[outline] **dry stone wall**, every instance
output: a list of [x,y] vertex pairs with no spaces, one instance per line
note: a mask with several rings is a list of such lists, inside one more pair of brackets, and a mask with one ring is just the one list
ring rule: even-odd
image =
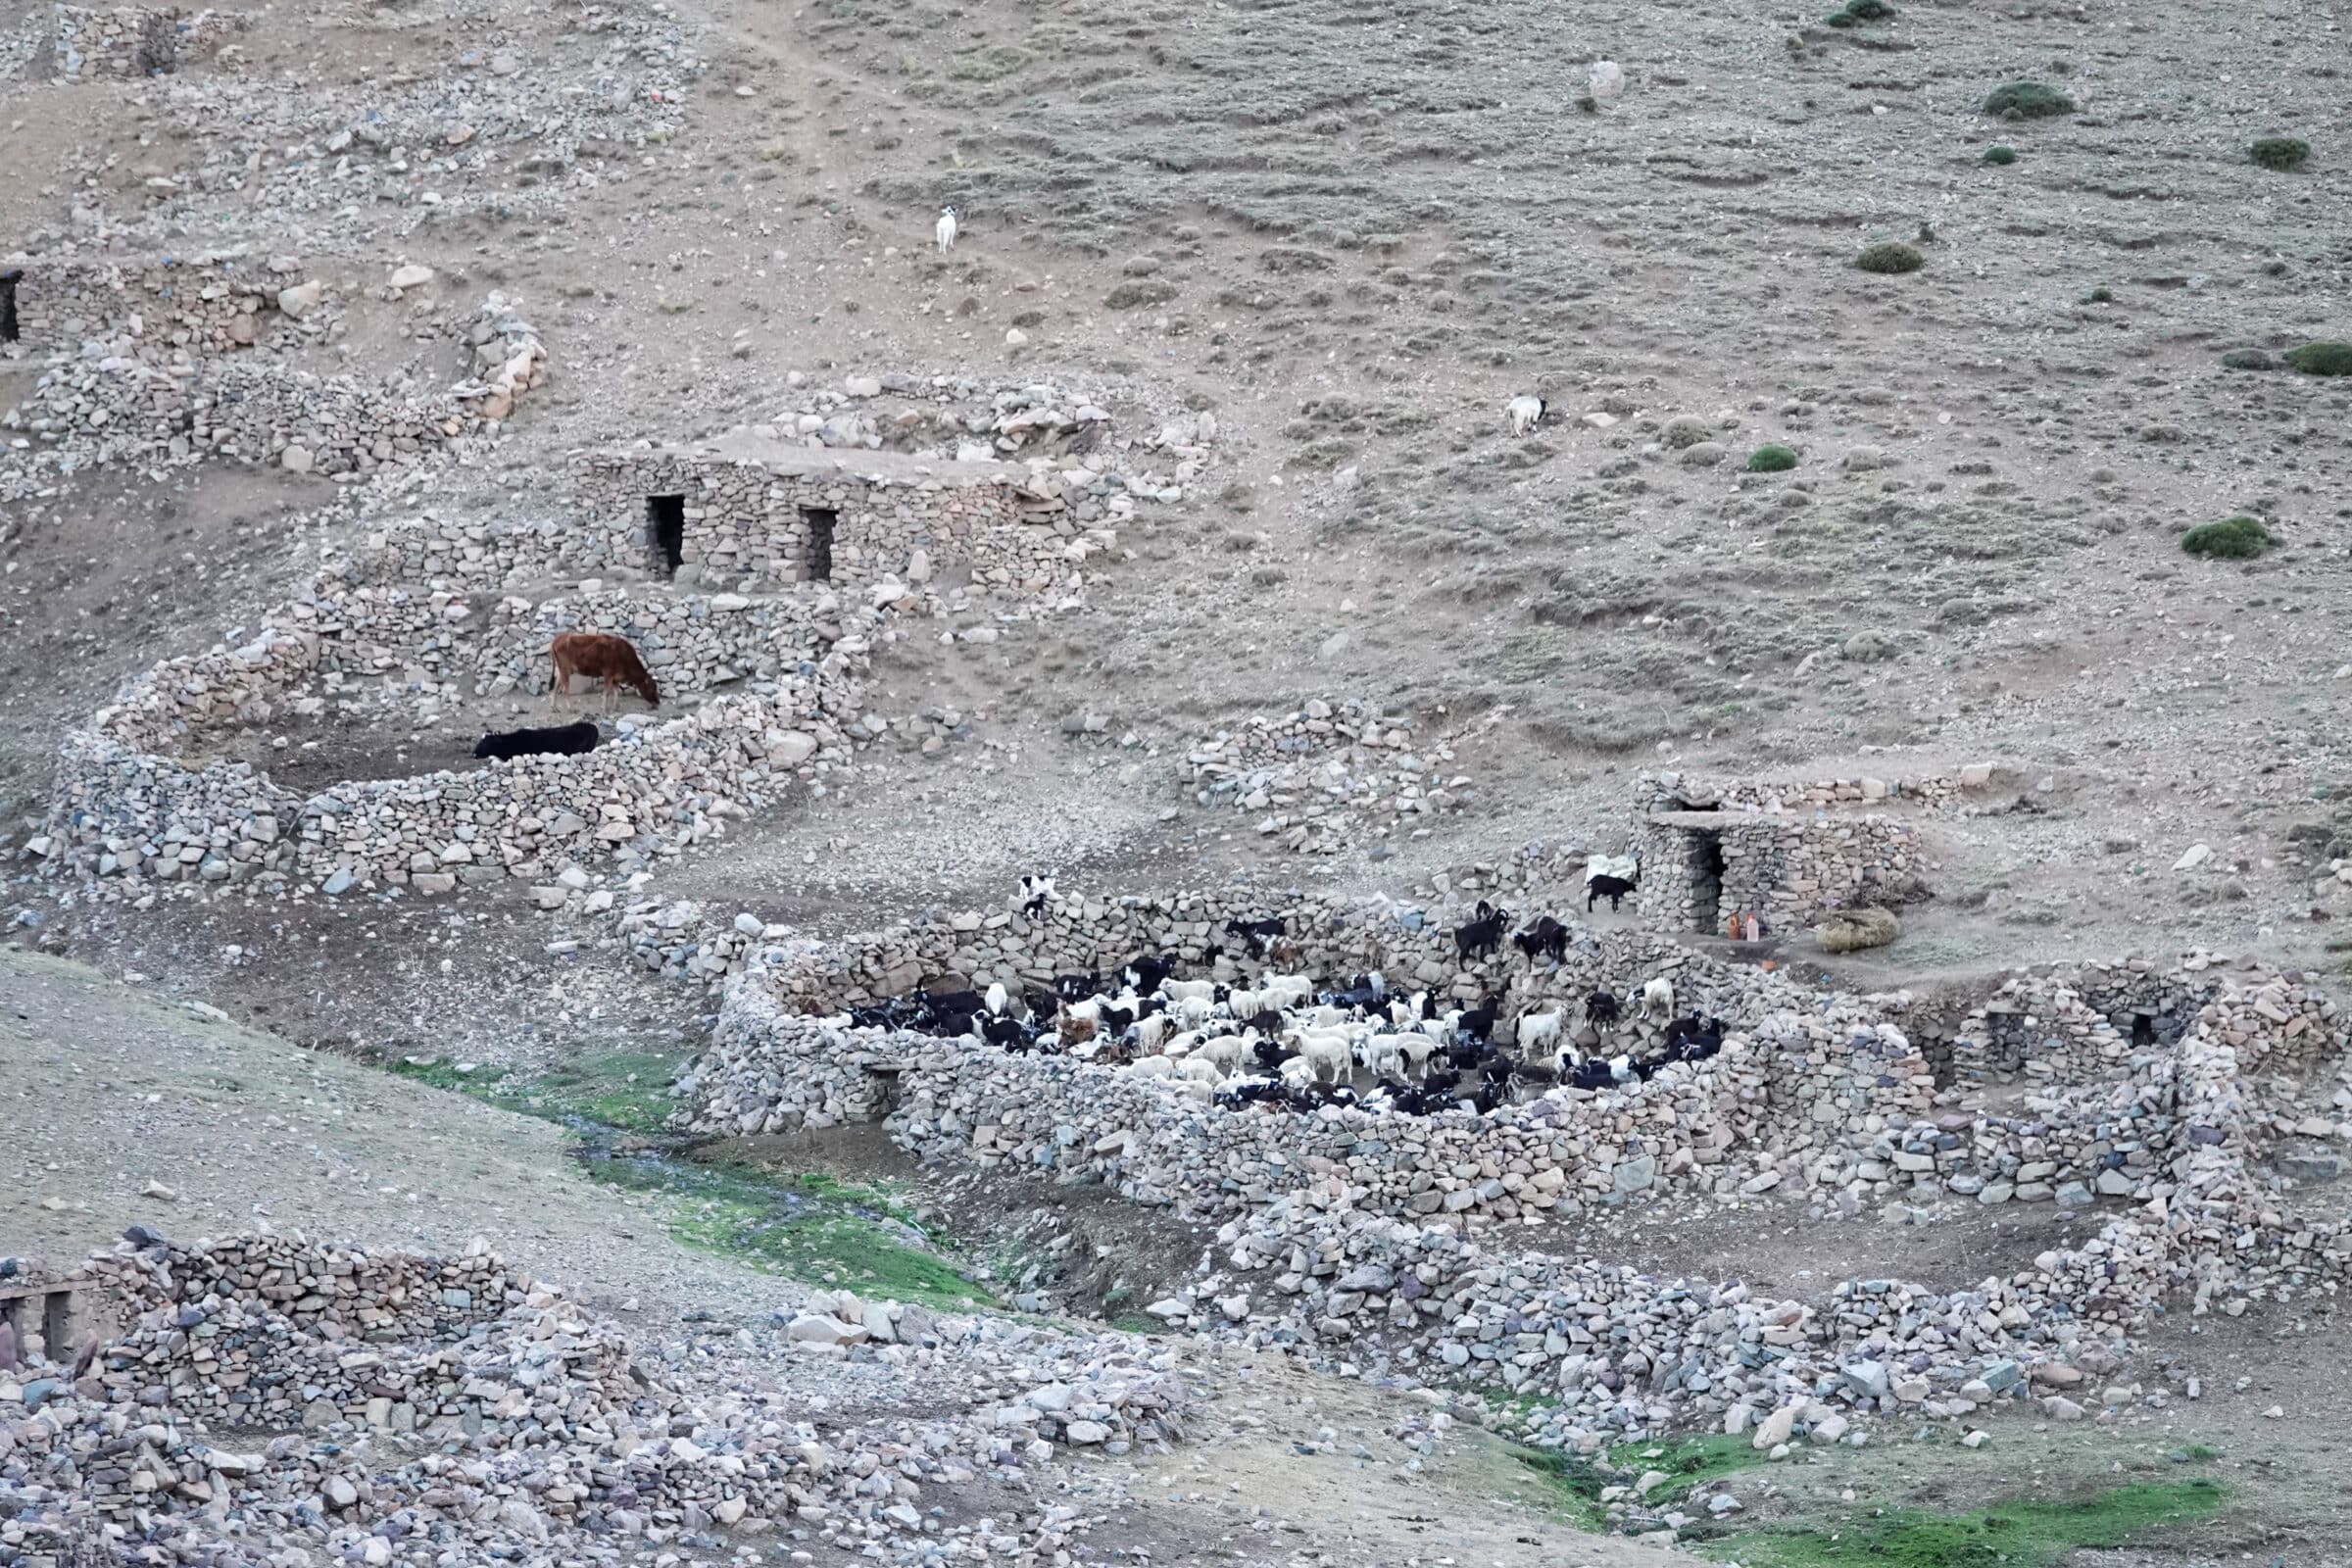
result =
[[757,808],[786,791],[804,768],[847,760],[850,739],[836,721],[856,701],[851,656],[840,651],[767,694],[719,699],[670,722],[641,728],[584,757],[533,757],[393,782],[347,782],[306,798],[280,788],[243,762],[192,768],[170,758],[193,729],[238,717],[258,718],[318,664],[319,636],[272,632],[247,646],[167,663],[66,744],[54,828],[31,846],[55,864],[101,880],[122,878],[126,897],[159,880],[250,881],[270,892],[313,886],[330,895],[390,884],[435,894],[468,882],[512,876],[545,881],[571,860],[635,862],[714,837],[726,817]]
[[251,24],[248,14],[208,10],[192,13],[176,8],[125,7],[99,8],[55,5],[52,69],[57,76],[69,81],[108,78],[133,78],[172,74],[185,65],[218,54],[221,46]]

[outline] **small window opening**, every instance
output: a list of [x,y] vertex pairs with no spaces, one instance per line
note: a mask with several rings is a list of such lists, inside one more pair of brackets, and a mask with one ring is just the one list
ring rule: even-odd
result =
[[814,581],[831,581],[833,567],[833,549],[838,514],[834,509],[803,508],[803,514],[807,523],[808,536],[807,562],[808,579]]
[[658,568],[665,575],[673,577],[683,564],[684,514],[684,497],[680,495],[654,495],[647,498],[647,510],[651,552]]

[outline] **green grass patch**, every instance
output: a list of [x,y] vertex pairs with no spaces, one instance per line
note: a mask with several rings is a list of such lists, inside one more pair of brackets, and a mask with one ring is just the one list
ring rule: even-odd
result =
[[1789,470],[1798,466],[1798,456],[1792,449],[1783,445],[1772,444],[1757,448],[1748,459],[1747,467],[1750,472],[1777,472]]
[[2182,536],[2181,547],[2184,552],[2201,558],[2223,560],[2248,560],[2258,558],[2276,543],[2275,537],[2260,520],[2251,516],[2239,515],[2194,526]]
[[2310,155],[2310,144],[2302,138],[2282,136],[2257,138],[2250,146],[2249,153],[2252,162],[2265,169],[2279,172],[2291,171],[2300,168]]
[[389,1064],[396,1075],[436,1088],[462,1093],[507,1110],[566,1123],[586,1121],[628,1132],[651,1133],[662,1129],[675,1103],[669,1087],[685,1056],[620,1051],[584,1054],[573,1061],[526,1078],[501,1066],[485,1064],[465,1072],[449,1060],[420,1061],[404,1057]]
[[1892,274],[1913,272],[1924,267],[1924,257],[1914,246],[1898,241],[1887,241],[1872,245],[1860,253],[1855,264],[1860,270],[1874,273]]
[[665,1157],[589,1157],[587,1166],[594,1178],[624,1190],[662,1196],[670,1200],[665,1228],[679,1243],[803,1283],[955,1310],[994,1307],[997,1299],[965,1275],[961,1267],[888,1189],[843,1182],[823,1173],[768,1173],[738,1164],[704,1165]]
[[2287,365],[2301,373],[2326,376],[2352,375],[2352,343],[2333,340],[2319,340],[2301,346],[2286,353],[2283,358]]
[[1984,105],[1984,113],[1993,116],[2029,120],[2054,117],[2072,114],[2077,107],[2071,97],[2044,83],[2024,81],[2004,84],[1989,94]]
[[2208,1517],[2219,1509],[2224,1494],[2217,1483],[2199,1478],[2182,1482],[2127,1486],[2070,1502],[2019,1501],[1948,1516],[1913,1509],[1891,1509],[1837,1527],[1765,1528],[1707,1543],[1705,1551],[1747,1568],[1835,1568],[1848,1564],[1880,1568],[2060,1568],[2077,1549],[2122,1546],[2169,1527]]
[[1654,1509],[1680,1501],[1701,1485],[1766,1462],[1766,1455],[1754,1448],[1752,1435],[1713,1435],[1693,1436],[1674,1443],[1651,1442],[1620,1445],[1607,1450],[1609,1459],[1629,1484],[1647,1471],[1665,1472],[1670,1479],[1651,1490],[1642,1501]]
[[1983,163],[2003,167],[2015,164],[2018,156],[2015,149],[2004,144],[1997,144],[1986,149],[1982,158]]

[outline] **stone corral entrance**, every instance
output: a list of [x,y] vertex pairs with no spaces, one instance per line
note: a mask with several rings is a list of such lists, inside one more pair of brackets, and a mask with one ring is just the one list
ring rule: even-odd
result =
[[682,494],[649,495],[646,502],[649,564],[656,574],[665,579],[673,578],[684,562],[685,514],[685,498]]

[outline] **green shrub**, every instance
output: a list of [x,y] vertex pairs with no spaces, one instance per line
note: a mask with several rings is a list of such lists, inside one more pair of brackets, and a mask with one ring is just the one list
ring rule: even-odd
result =
[[2224,352],[2220,362],[2224,368],[2244,371],[2271,371],[2278,368],[2278,362],[2268,352],[2259,348],[2245,348]]
[[1914,246],[1900,242],[1888,241],[1870,246],[1860,253],[1855,265],[1863,270],[1879,273],[1905,273],[1918,270],[1924,266],[1924,258]]
[[1798,463],[1797,453],[1784,445],[1772,444],[1759,447],[1751,455],[1746,466],[1750,472],[1778,472],[1794,468]]
[[2012,166],[2017,160],[2017,155],[2014,149],[2006,145],[1993,145],[1983,154],[1983,162],[1998,166]]
[[2245,515],[2237,515],[2190,528],[2181,538],[2181,547],[2185,553],[2207,559],[2230,560],[2248,560],[2258,558],[2276,543],[2276,539],[2258,518]]
[[1895,15],[1894,8],[1884,0],[1848,0],[1844,13],[1857,20],[1866,22],[1887,20]]
[[2116,297],[2111,289],[2102,285],[2092,288],[2085,297],[2085,303],[2098,304],[2112,303]]
[[2278,136],[2256,139],[2250,146],[2251,160],[2260,167],[2275,171],[2289,171],[2299,168],[2307,159],[2311,150],[2308,142],[2300,138]]
[[2284,361],[2294,369],[2305,374],[2328,376],[2352,375],[2352,343],[2332,340],[2321,340],[2306,344],[2285,354]]
[[1989,115],[2027,120],[2056,117],[2073,113],[2076,107],[2069,96],[2045,84],[2034,82],[2013,82],[1995,89],[1984,102],[1984,112]]
[[1859,19],[1846,10],[1824,17],[1824,24],[1834,28],[1849,28],[1858,24]]

